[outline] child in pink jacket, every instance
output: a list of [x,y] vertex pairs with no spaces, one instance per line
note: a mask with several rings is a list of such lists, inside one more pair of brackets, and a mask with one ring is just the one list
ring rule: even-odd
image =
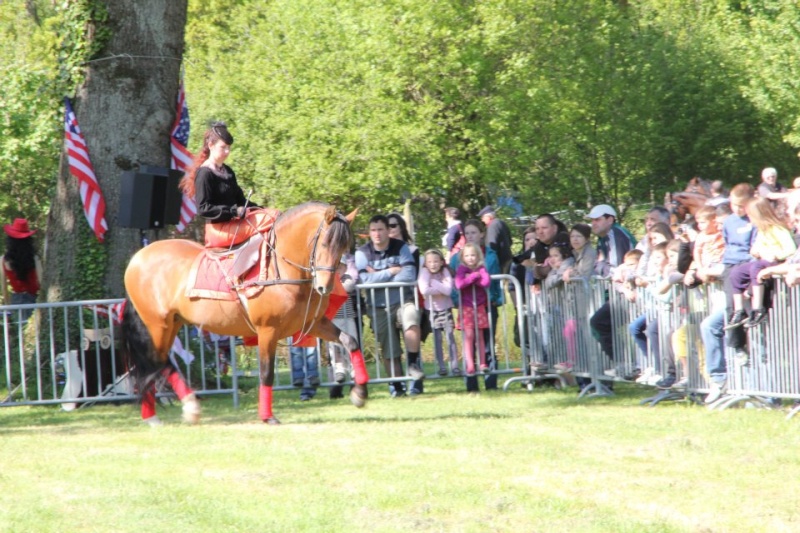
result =
[[475,372],[475,341],[478,341],[478,352],[480,356],[480,367],[482,372],[489,372],[489,367],[486,360],[483,331],[476,331],[490,328],[487,311],[487,289],[491,280],[483,262],[483,254],[479,246],[468,242],[461,251],[461,263],[456,271],[455,282],[456,287],[460,292],[461,312],[460,323],[464,336],[464,344],[463,348],[467,374],[472,376]]

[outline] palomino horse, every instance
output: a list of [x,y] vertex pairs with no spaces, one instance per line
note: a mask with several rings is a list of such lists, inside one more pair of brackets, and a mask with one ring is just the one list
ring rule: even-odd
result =
[[667,193],[665,199],[665,207],[670,211],[671,217],[671,224],[674,226],[680,224],[689,216],[693,216],[711,197],[711,183],[699,177],[693,177],[687,184],[683,192]]
[[168,355],[179,329],[185,324],[195,324],[220,335],[243,336],[257,335],[261,367],[259,395],[259,416],[266,423],[279,424],[272,411],[275,354],[278,341],[299,332],[326,340],[339,342],[350,351],[355,375],[355,384],[350,395],[353,404],[361,408],[366,401],[368,375],[358,343],[354,338],[339,329],[324,315],[333,286],[341,255],[350,248],[351,236],[350,225],[356,212],[345,217],[337,213],[334,207],[320,203],[306,203],[280,214],[266,237],[269,247],[269,278],[259,283],[264,289],[252,298],[234,301],[186,297],[190,267],[204,249],[200,244],[186,240],[165,240],[152,243],[135,253],[126,270],[124,281],[131,305],[126,305],[122,327],[123,350],[127,355],[142,398],[142,418],[154,424],[160,423],[155,415],[155,379],[164,376],[183,403],[184,419],[193,423],[199,419],[199,405],[194,395],[173,367],[168,366]]

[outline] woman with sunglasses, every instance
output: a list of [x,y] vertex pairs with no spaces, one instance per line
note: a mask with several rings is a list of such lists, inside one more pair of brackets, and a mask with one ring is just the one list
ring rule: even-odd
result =
[[[414,258],[415,272],[415,279],[419,277],[420,261],[420,251],[418,247],[413,244],[413,239],[409,233],[405,219],[398,213],[392,212],[386,215],[388,222],[388,234],[390,238],[401,240],[407,244]],[[421,334],[421,327],[418,325],[404,330],[404,337],[406,348],[408,352],[408,363],[411,367],[415,365],[422,369],[422,363],[420,359],[420,345],[424,340]],[[414,380],[409,394],[413,396],[424,392],[423,380]],[[420,296],[419,310],[424,310],[424,303]],[[428,318],[421,316],[418,324],[424,324]]]

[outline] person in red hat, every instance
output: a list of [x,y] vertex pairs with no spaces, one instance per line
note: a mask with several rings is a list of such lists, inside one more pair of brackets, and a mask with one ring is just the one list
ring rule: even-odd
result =
[[[13,223],[4,225],[4,230],[7,236],[5,253],[3,256],[1,277],[3,304],[34,304],[39,291],[42,272],[41,262],[35,251],[33,236],[36,231],[30,229],[28,221],[23,218],[16,218]],[[22,313],[25,320],[30,316],[32,310],[28,310]],[[11,290],[9,296],[9,285]]]

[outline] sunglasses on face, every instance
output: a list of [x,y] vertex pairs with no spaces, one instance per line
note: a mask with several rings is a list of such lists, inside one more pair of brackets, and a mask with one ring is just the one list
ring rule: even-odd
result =
[[397,223],[389,223],[388,227],[394,229],[399,227],[399,224]]

